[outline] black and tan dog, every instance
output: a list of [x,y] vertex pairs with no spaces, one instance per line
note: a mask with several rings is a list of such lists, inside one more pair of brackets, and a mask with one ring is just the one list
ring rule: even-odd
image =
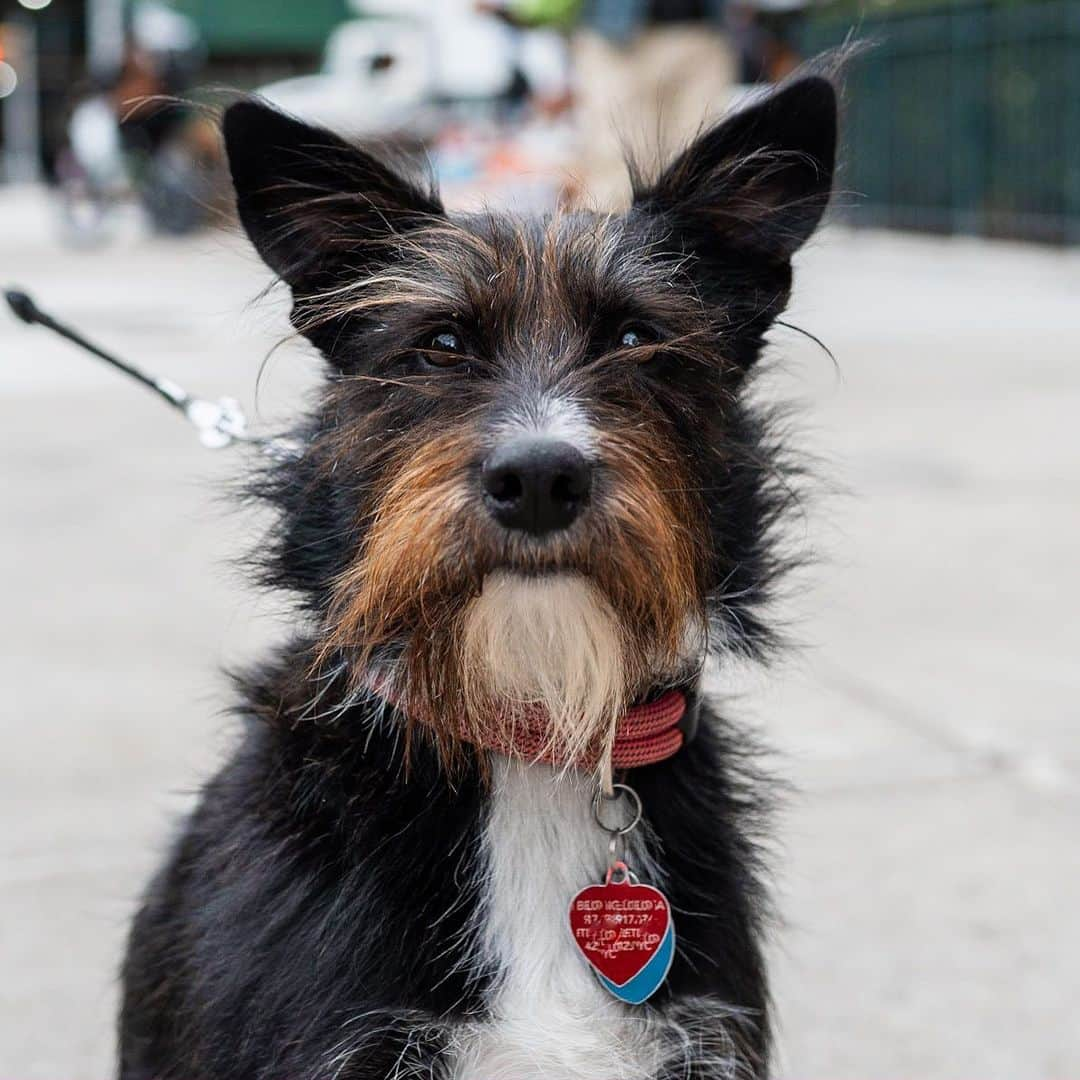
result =
[[[830,195],[836,135],[836,96],[828,78],[806,74],[705,133],[654,181],[637,180],[632,209],[620,216],[568,211],[533,220],[489,214],[449,217],[436,197],[364,151],[249,100],[230,107],[223,123],[241,220],[256,249],[293,292],[293,323],[324,355],[328,375],[316,408],[298,433],[303,450],[255,483],[280,515],[262,564],[265,580],[302,598],[295,640],[242,680],[244,741],[211,782],[137,914],[126,962],[119,1051],[121,1080],[325,1080],[422,1076],[478,1080],[643,1080],[767,1076],[771,1035],[761,937],[767,910],[756,845],[763,799],[747,768],[747,740],[705,704],[693,740],[619,763],[620,718],[666,692],[692,699],[705,655],[761,654],[772,641],[761,611],[779,567],[772,536],[788,499],[766,418],[746,394],[766,333],[790,296],[792,255],[816,228]],[[581,958],[565,922],[569,898],[604,875],[609,838],[592,820],[597,785],[628,764],[624,777],[642,799],[645,820],[628,839],[626,861],[668,896],[679,934],[670,973],[644,1005],[611,997]],[[521,730],[539,716],[543,735],[522,752]]]

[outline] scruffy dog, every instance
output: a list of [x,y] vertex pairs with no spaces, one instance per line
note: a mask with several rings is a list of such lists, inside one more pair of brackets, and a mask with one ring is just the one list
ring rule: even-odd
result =
[[[636,179],[633,206],[624,216],[565,211],[534,220],[486,213],[458,217],[377,157],[250,100],[231,106],[223,124],[241,221],[259,253],[293,292],[292,322],[325,356],[328,377],[291,457],[271,465],[255,486],[280,514],[263,559],[265,580],[303,599],[294,641],[241,681],[244,740],[207,788],[136,916],[124,969],[119,1072],[122,1080],[370,1080],[415,1076],[481,1080],[711,1080],[768,1075],[770,1029],[761,937],[767,909],[759,862],[761,794],[747,766],[748,742],[697,695],[704,656],[761,655],[772,639],[761,612],[779,566],[772,534],[788,500],[766,419],[746,394],[766,333],[790,296],[792,255],[815,229],[831,193],[837,101],[829,78],[806,74],[703,134],[656,179]],[[572,897],[623,863],[666,895],[677,934],[670,969],[637,1005],[591,971],[566,919]],[[596,801],[613,778],[633,787],[644,815],[621,849],[602,821],[631,813],[630,796]],[[660,711],[679,726],[623,736],[622,721]],[[601,926],[621,935],[622,915]]]

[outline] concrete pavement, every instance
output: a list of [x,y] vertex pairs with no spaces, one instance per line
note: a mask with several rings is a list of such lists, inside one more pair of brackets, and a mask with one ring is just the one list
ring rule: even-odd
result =
[[[812,500],[798,537],[822,557],[785,608],[801,648],[778,672],[744,674],[733,708],[777,747],[773,770],[796,781],[779,829],[777,867],[785,925],[773,949],[784,1075],[796,1080],[1029,1080],[1080,1078],[1080,843],[1080,573],[1075,562],[1080,530],[1080,257],[1044,249],[833,231],[804,254],[792,320],[830,343],[840,368],[791,330],[773,336],[783,365],[762,387],[769,397],[802,398],[803,439],[835,492]],[[0,448],[4,461],[0,541],[0,737],[0,1076],[29,1080],[98,1080],[109,1073],[116,971],[126,921],[175,819],[231,738],[219,665],[250,655],[281,629],[275,603],[246,592],[230,563],[258,523],[230,512],[216,496],[239,465],[235,452],[209,453],[152,398],[51,337],[0,317]],[[0,191],[0,265],[4,282],[19,282],[93,337],[205,394],[235,393],[251,407],[261,363],[286,329],[280,303],[249,304],[267,279],[240,241],[216,234],[170,243],[130,235],[96,254],[61,249],[39,194]],[[259,387],[260,414],[280,417],[303,396],[315,364],[291,344],[269,357]]]

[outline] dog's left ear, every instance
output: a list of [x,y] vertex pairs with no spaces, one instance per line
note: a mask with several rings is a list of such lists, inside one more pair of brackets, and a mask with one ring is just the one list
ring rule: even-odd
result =
[[635,191],[635,208],[646,213],[660,215],[689,248],[704,257],[747,256],[772,264],[785,264],[818,226],[831,192],[836,153],[837,103],[834,86],[822,76],[811,75],[797,79],[758,103],[742,109],[699,137],[650,187]]

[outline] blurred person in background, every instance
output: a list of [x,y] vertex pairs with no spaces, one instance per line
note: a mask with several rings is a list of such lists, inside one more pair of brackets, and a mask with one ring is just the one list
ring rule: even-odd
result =
[[602,209],[617,209],[629,204],[630,188],[624,160],[627,148],[647,170],[689,142],[695,132],[726,109],[738,73],[735,55],[724,26],[724,0],[584,0],[572,45],[581,150],[577,180],[590,202]]
[[185,99],[184,93],[196,82],[205,60],[205,50],[196,23],[155,0],[144,0],[131,13],[118,69],[94,81],[89,92],[77,90],[70,110],[66,144],[58,154],[57,172],[65,240],[84,246],[109,239],[117,222],[114,211],[133,199],[139,203],[153,231],[180,236],[208,222],[225,193],[220,145],[215,122]]

